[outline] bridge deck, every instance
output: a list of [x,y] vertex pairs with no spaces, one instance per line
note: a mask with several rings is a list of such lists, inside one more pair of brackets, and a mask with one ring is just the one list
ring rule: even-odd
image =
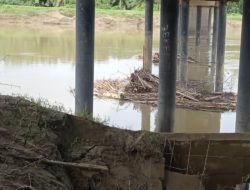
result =
[[[190,0],[189,2],[190,6],[195,6],[210,7],[217,7],[219,2],[224,2],[224,0]],[[228,0],[228,2],[239,2],[239,0]]]

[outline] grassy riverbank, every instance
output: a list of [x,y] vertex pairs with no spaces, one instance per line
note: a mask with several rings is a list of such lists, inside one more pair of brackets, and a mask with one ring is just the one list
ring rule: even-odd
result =
[[[58,11],[59,12],[64,16],[73,17],[75,16],[75,7],[71,6],[57,7],[43,7],[27,6],[7,5],[0,5],[0,14],[4,14],[12,16],[34,16],[45,13]],[[96,11],[96,16],[104,16],[125,17],[132,17],[143,18],[144,16],[144,10],[136,10],[138,9],[132,10],[126,10],[106,9],[101,9],[97,8]],[[243,15],[237,14],[228,14],[228,20],[241,20],[242,16]],[[159,11],[154,11],[154,15],[159,15]]]
[[241,21],[242,19],[242,15],[240,14],[228,14],[227,17],[228,20],[236,20]]
[[[28,6],[6,5],[0,5],[0,22],[2,26],[13,27],[18,27],[16,26],[25,27],[38,29],[53,30],[74,30],[75,26],[75,6],[53,7],[42,7]],[[134,31],[140,32],[144,30],[144,10],[135,9],[131,10],[102,9],[96,8],[96,14],[95,27],[96,31]],[[232,15],[228,15],[227,30],[235,33],[235,29],[241,29],[241,15],[234,14]],[[156,10],[154,13],[154,26],[156,32],[159,29],[160,23],[160,13]]]
[[[75,7],[70,6],[58,7],[43,7],[27,6],[7,5],[0,5],[0,14],[5,14],[15,16],[34,16],[45,13],[58,11],[62,14],[66,16],[71,17],[75,16]],[[142,10],[126,10],[106,9],[101,9],[97,8],[96,11],[96,16],[113,16],[132,17],[143,17],[144,15],[144,11]],[[159,11],[155,11],[154,14],[159,14]]]

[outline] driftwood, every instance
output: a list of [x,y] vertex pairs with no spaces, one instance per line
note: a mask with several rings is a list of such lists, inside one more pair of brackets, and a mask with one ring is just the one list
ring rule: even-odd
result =
[[190,100],[192,100],[196,102],[199,102],[199,100],[197,100],[197,99],[190,96],[181,92],[177,91],[176,90],[176,94],[186,98]]
[[96,171],[101,171],[108,172],[109,170],[107,166],[95,165],[96,164],[82,163],[64,162],[62,161],[52,160],[41,157],[30,157],[18,156],[14,154],[8,154],[8,156],[11,156],[19,159],[23,159],[28,161],[37,162],[35,161],[42,163],[54,165],[57,165],[72,168],[76,168],[85,170]]
[[142,80],[138,74],[136,74],[136,75],[144,88],[147,88],[152,89],[153,87],[146,82],[147,81]]
[[221,97],[221,95],[217,95],[219,96],[214,96],[206,98],[204,98],[205,101],[209,101],[217,99]]
[[103,171],[108,172],[109,170],[107,166],[96,165],[92,164],[83,163],[79,163],[65,162],[52,160],[44,159],[46,160],[42,160],[42,162],[49,164],[59,165],[72,168],[77,168],[86,170],[97,171]]
[[[158,95],[159,78],[153,75],[146,73],[142,70],[138,70],[131,74],[130,78],[122,80],[100,80],[95,82],[95,95],[99,97],[111,98],[114,99],[127,100],[140,103],[146,103],[155,106],[157,105]],[[218,111],[222,111],[235,110],[236,106],[236,94],[231,92],[209,92],[206,87],[210,85],[206,82],[194,81],[189,81],[188,85],[183,87],[181,83],[177,82],[176,93],[176,105],[179,107],[188,108],[198,110]]]

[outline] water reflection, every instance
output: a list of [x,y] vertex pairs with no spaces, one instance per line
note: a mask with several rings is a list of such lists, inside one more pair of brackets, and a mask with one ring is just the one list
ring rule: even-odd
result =
[[198,132],[202,132],[211,133],[216,132],[216,133],[220,131],[220,127],[221,115],[220,113],[211,112],[199,111],[193,111],[182,109],[177,109],[176,112],[176,122],[174,130],[174,132],[186,132],[188,131],[192,133]]
[[[95,101],[94,110],[98,110],[97,117],[103,118],[107,121],[114,126],[119,126],[123,128],[135,130],[144,130],[157,131],[156,127],[157,125],[157,110],[148,105],[138,104],[137,103],[121,102],[117,105],[117,101],[111,100],[105,100],[99,99]],[[235,118],[236,116],[234,112],[221,113],[217,112],[212,112],[198,111],[176,108],[176,119],[175,123],[174,132],[179,133],[191,132],[192,133],[217,133],[221,132],[226,133],[235,132]],[[116,117],[108,117],[114,115]],[[110,106],[104,106],[108,104]]]
[[141,129],[143,130],[150,131],[150,120],[151,108],[150,106],[141,104],[140,106],[141,118]]
[[[18,64],[24,63],[22,64],[45,62],[46,64],[53,63],[53,64],[66,62],[74,63],[75,53],[75,35],[73,31],[51,31],[49,34],[47,31],[30,29],[28,28],[18,28],[18,29],[9,27],[11,28],[1,28],[0,33],[0,43],[5,45],[0,48],[0,55],[8,55],[8,59],[5,60],[9,62],[7,63]],[[133,33],[133,35],[128,35],[128,33],[96,33],[95,52],[95,58],[97,63],[111,59],[128,59],[133,56],[141,53],[141,44],[143,44],[143,35],[137,33]]]
[[[74,98],[70,91],[74,86],[74,57],[75,53],[74,36],[74,31],[51,31],[33,30],[25,28],[0,28],[0,43],[3,44],[0,48],[0,58],[7,56],[5,59],[0,61],[0,83],[13,84],[20,86],[20,88],[0,85],[0,91],[4,94],[26,94],[33,97],[43,97],[53,102],[57,101],[73,111]],[[95,79],[110,78],[123,78],[142,66],[142,62],[133,56],[142,53],[143,39],[143,35],[138,33],[105,33],[96,33],[96,42]],[[135,130],[148,130],[155,131],[157,123],[157,113],[156,109],[149,106],[128,102],[120,102],[112,100],[94,98],[94,115],[106,120],[110,125]],[[175,132],[235,132],[235,113],[220,113],[197,111],[182,109],[176,109],[176,119]],[[210,89],[214,88],[213,83],[215,75],[215,65],[209,62],[211,53],[207,44],[207,40],[201,40],[201,62],[198,64],[190,63],[188,68],[189,80],[207,81],[211,84]],[[226,81],[224,89],[236,91],[237,87],[239,50],[239,41],[234,39],[227,41],[225,67],[225,77]],[[154,36],[154,51],[158,51],[158,36]],[[194,50],[191,38],[189,51],[192,58]],[[158,76],[158,64],[153,65],[153,73]]]

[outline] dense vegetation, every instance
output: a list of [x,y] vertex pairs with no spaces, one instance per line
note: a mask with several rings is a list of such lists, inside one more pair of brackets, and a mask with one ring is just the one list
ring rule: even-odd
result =
[[[22,5],[27,5],[46,6],[57,6],[70,5],[75,4],[75,1],[77,0],[0,0],[0,4]],[[127,9],[131,9],[142,6],[144,1],[145,0],[96,0],[97,7],[102,8],[108,8]]]
[[228,13],[241,14],[242,14],[243,8],[243,0],[238,1],[240,2],[232,2],[228,4]]
[[[146,0],[96,0],[96,4],[98,8],[109,9],[124,9],[128,10],[135,9],[143,9],[144,7],[144,1]],[[71,5],[75,4],[75,0],[0,0],[0,4],[5,4],[22,5],[26,5],[45,6],[56,6]],[[242,10],[243,0],[240,0],[240,2],[234,2],[228,3],[228,13],[235,14],[242,14]],[[156,8],[158,8],[159,2],[159,0],[155,0]]]
[[74,4],[75,2],[75,0],[0,0],[0,4],[4,4],[17,5],[21,5],[38,6],[62,6],[66,4]]

